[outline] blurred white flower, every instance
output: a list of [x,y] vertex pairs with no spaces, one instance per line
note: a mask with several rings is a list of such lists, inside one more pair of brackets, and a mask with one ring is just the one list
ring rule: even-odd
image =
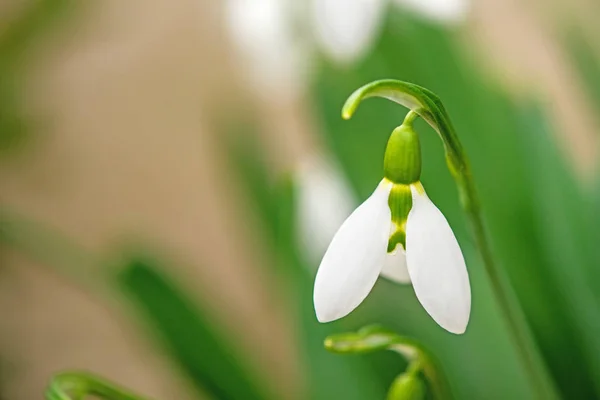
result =
[[287,88],[291,85],[298,85],[306,52],[301,36],[294,34],[292,18],[294,11],[292,2],[285,0],[226,0],[226,17],[232,39],[246,62],[246,66],[241,70],[249,72],[250,78],[260,88],[266,86],[270,88]]
[[470,10],[471,5],[470,0],[394,0],[395,3],[400,6],[414,11],[426,17],[440,22],[449,23],[459,23],[465,20]]
[[336,231],[342,223],[352,212],[356,205],[356,201],[349,184],[343,174],[335,164],[321,155],[314,155],[301,163],[296,175],[297,191],[297,223],[300,247],[308,256],[306,261],[312,265],[318,263],[323,256]]
[[[406,253],[399,242],[393,253],[387,253],[392,232],[397,232],[400,227],[393,222],[390,207],[390,195],[396,184],[384,178],[371,196],[346,219],[335,235],[321,262],[315,281],[314,292],[314,304],[317,317],[320,322],[328,322],[344,317],[356,308],[370,292],[388,260],[392,258],[388,273],[403,278],[402,268],[406,266],[417,298],[432,318],[442,327],[452,333],[460,334],[465,331],[470,315],[471,297],[469,279],[464,259],[458,243],[445,217],[430,200],[419,181],[411,184],[412,204],[405,223]],[[401,269],[394,273],[394,267]]]
[[377,34],[382,16],[384,4],[382,0],[311,0],[311,18],[317,43],[326,54],[336,61],[342,63],[349,63],[358,59],[365,54],[371,45]]

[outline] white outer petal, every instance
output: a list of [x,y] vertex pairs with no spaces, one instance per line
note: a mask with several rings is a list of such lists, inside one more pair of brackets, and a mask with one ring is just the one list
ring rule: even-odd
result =
[[349,63],[363,56],[370,46],[379,28],[384,4],[383,0],[311,0],[311,10],[317,42],[330,57],[341,63]]
[[408,216],[406,231],[406,252],[408,269],[417,298],[432,318],[445,329],[456,334],[464,333],[469,320],[471,301],[470,284],[464,258],[458,243],[445,217],[429,199],[425,193],[419,194],[417,190],[411,185],[413,204]]
[[335,234],[344,221],[356,207],[356,201],[349,184],[342,172],[333,161],[321,154],[314,154],[302,162],[296,172],[297,191],[296,224],[298,228],[298,243],[303,253],[307,255],[307,264],[316,267],[321,259]]
[[399,283],[406,284],[411,282],[407,267],[406,256],[405,252],[401,244],[398,244],[395,251],[387,254],[385,260],[383,268],[381,272],[381,276],[392,281]]
[[352,213],[344,222],[334,237],[321,262],[316,276],[313,296],[316,315],[319,322],[329,322],[344,317],[356,308],[370,292],[380,273],[385,259],[391,224],[391,213],[388,203],[389,194],[392,186],[390,182],[383,180],[371,196]]

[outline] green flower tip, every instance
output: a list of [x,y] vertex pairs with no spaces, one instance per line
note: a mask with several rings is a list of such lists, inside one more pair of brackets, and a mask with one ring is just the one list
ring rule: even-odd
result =
[[352,117],[359,105],[362,99],[362,88],[359,88],[350,95],[342,108],[342,117],[344,120],[348,120]]

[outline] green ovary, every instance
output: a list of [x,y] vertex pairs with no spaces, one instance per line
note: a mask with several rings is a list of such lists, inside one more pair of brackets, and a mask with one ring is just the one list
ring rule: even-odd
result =
[[407,122],[395,129],[390,136],[386,148],[384,156],[384,177],[395,184],[409,185],[413,183],[419,181],[421,172],[421,155],[420,144],[418,135],[413,129],[412,122]]

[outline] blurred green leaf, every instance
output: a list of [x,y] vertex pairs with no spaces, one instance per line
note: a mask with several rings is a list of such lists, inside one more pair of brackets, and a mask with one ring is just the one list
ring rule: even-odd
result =
[[52,227],[37,222],[17,213],[3,209],[0,213],[0,244],[15,249],[35,261],[48,266],[63,275],[80,283],[93,284],[95,279],[100,277],[90,271],[95,271],[99,261],[91,254],[68,237]]
[[234,353],[231,343],[227,343],[227,335],[217,329],[214,322],[181,291],[174,282],[163,273],[156,260],[145,257],[131,259],[117,277],[119,286],[136,307],[177,363],[202,393],[207,392],[219,399],[244,399],[255,400],[268,398],[263,388],[252,379],[252,374],[246,368],[241,356]]
[[[555,343],[547,347],[547,357],[556,361],[552,364],[559,370],[555,378],[564,386],[572,386],[570,394],[574,398],[593,397],[593,393],[583,390],[595,386],[596,397],[600,395],[600,321],[597,317],[600,310],[593,283],[598,274],[590,275],[597,265],[597,244],[592,240],[595,227],[588,224],[586,211],[588,206],[579,183],[553,142],[548,120],[540,107],[526,107],[522,113],[524,150],[530,162],[527,170],[531,191],[533,226],[540,244],[541,260],[545,268],[538,272],[554,283],[553,295],[561,300],[562,310],[558,311],[545,305],[547,312],[554,314],[561,311],[569,326],[556,329],[570,329],[570,341],[562,343]],[[547,336],[548,324],[539,327],[541,341]]]
[[127,389],[118,386],[101,378],[86,372],[65,372],[57,374],[53,377],[46,391],[45,396],[47,400],[83,400],[89,396],[93,396],[98,399],[115,400],[149,400],[131,392]]

